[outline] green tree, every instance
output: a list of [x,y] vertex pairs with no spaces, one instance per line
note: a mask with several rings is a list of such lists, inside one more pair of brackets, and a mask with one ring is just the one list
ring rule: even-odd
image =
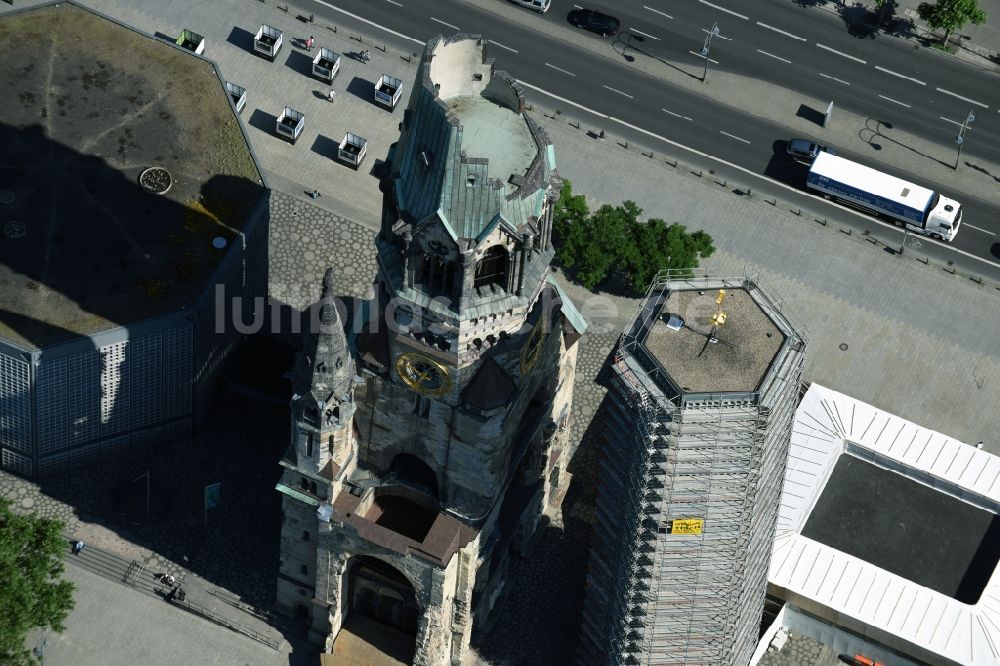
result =
[[593,289],[612,272],[621,271],[633,289],[640,292],[646,289],[658,271],[667,268],[684,271],[696,267],[700,259],[710,256],[715,250],[711,237],[702,231],[690,233],[679,223],[668,224],[661,219],[640,220],[642,210],[631,200],[616,206],[605,205],[590,214],[583,196],[573,194],[570,182],[566,180],[554,213],[554,226],[557,238],[557,256],[564,267],[575,269],[575,279],[588,289]]
[[74,605],[74,584],[60,579],[64,569],[63,556],[68,546],[60,533],[63,526],[60,522],[28,515],[19,515],[11,511],[11,501],[0,497],[0,664],[18,666],[35,663],[29,652],[24,646],[27,633],[35,627],[46,627],[56,631],[63,631],[63,622]]
[[935,31],[944,29],[945,33],[942,44],[946,45],[952,33],[970,22],[976,25],[981,25],[986,21],[987,15],[978,5],[976,0],[938,0],[934,3],[923,2],[918,5],[917,11],[920,18],[925,21]]
[[589,217],[589,209],[584,196],[574,194],[570,180],[565,180],[559,198],[554,207],[553,220],[554,233],[558,237],[557,256],[559,260],[565,267],[570,268],[574,267],[588,244],[587,229],[587,221]]

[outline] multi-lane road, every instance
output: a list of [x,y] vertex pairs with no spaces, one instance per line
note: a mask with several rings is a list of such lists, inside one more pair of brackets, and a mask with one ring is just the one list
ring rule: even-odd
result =
[[[553,9],[545,15],[524,10],[501,15],[463,0],[312,0],[317,13],[336,21],[357,20],[416,51],[418,43],[439,33],[480,32],[490,40],[499,63],[542,99],[546,96],[570,113],[614,120],[616,132],[652,143],[672,141],[786,185],[801,187],[805,171],[781,156],[781,142],[790,132],[779,123],[707,97],[694,86],[674,86],[629,65],[626,56],[637,50],[674,68],[677,62],[694,82],[700,77],[702,61],[698,56],[708,29],[717,21],[721,33],[712,40],[710,67],[773,83],[819,99],[836,99],[838,107],[877,120],[905,118],[906,130],[940,146],[942,155],[953,151],[957,126],[971,109],[976,112],[975,137],[966,144],[962,160],[1000,163],[1000,138],[994,135],[1000,123],[1000,92],[995,74],[922,49],[915,51],[911,42],[887,36],[863,39],[852,36],[841,18],[828,12],[806,10],[786,0],[763,0],[759,2],[632,0],[616,3],[598,0],[586,4],[621,18],[622,34],[608,41],[588,34],[584,47],[557,37],[567,27],[568,0],[553,0]],[[995,263],[1000,259],[1000,206],[994,198],[947,190],[963,203],[965,224],[950,250]],[[882,170],[934,187],[933,180],[882,164]],[[998,268],[975,260],[962,264],[990,272]],[[872,164],[874,157],[839,151],[847,157]]]

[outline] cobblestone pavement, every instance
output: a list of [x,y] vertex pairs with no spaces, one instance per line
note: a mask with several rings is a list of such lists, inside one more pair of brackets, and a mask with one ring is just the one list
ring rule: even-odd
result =
[[792,632],[780,651],[768,650],[761,659],[758,666],[843,666],[844,662],[840,661],[837,654],[829,647],[810,638]]

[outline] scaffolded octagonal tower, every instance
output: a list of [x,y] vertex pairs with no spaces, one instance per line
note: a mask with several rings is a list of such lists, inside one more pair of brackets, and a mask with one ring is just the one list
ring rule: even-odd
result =
[[716,666],[747,664],[757,642],[776,520],[804,354],[805,331],[792,323],[774,298],[761,289],[755,277],[686,279],[662,273],[655,281],[636,316],[627,327],[613,364],[610,416],[603,459],[584,621],[583,656],[593,664],[701,664]]

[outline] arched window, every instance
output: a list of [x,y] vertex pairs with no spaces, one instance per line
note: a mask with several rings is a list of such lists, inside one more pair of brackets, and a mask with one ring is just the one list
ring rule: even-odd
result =
[[502,289],[506,289],[508,282],[507,276],[509,263],[509,254],[505,247],[498,245],[494,245],[486,250],[481,260],[477,263],[474,281],[474,287],[478,289],[495,285]]
[[443,258],[436,254],[425,253],[422,258],[416,278],[416,282],[422,287],[424,291],[432,295],[447,295],[451,293],[454,285],[455,266],[453,262]]

